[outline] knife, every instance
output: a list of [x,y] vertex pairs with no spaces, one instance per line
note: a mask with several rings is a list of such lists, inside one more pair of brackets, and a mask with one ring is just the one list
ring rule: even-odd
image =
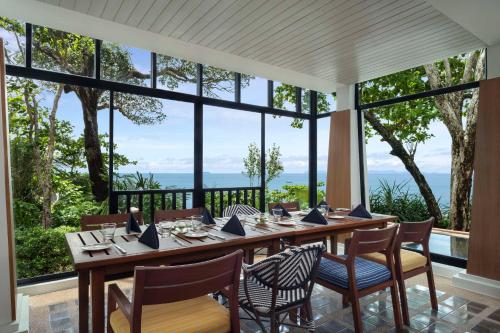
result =
[[222,236],[215,234],[211,233],[207,233],[210,235],[214,237],[218,238],[222,240],[226,240],[226,238]]
[[174,241],[180,245],[184,247],[188,245],[182,242],[176,238],[174,238]]
[[113,244],[114,246],[118,251],[119,252],[123,255],[127,254],[127,251],[123,249],[123,248],[116,244]]

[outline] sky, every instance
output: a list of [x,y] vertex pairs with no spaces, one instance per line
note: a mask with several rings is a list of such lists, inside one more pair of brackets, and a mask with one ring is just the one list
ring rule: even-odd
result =
[[[115,140],[118,152],[137,162],[137,165],[131,165],[120,168],[119,172],[168,172],[189,173],[193,172],[193,104],[173,101],[161,100],[163,110],[168,117],[161,124],[137,126],[118,112],[115,112]],[[243,159],[246,155],[249,143],[256,143],[260,148],[260,114],[251,112],[204,106],[204,171],[215,173],[241,173],[243,169]],[[308,169],[308,125],[306,120],[302,129],[295,129],[290,126],[291,118],[266,115],[266,150],[274,143],[280,147],[285,173],[306,173]],[[417,164],[424,173],[449,173],[450,165],[450,137],[442,122],[433,122],[430,128],[433,137],[418,148],[416,156]],[[405,172],[404,168],[399,159],[391,155],[389,145],[376,136],[369,139],[366,150],[367,154],[367,163],[369,172]],[[75,137],[80,136],[83,131],[81,106],[75,94],[63,94],[57,119],[66,120],[73,124]],[[267,80],[263,78],[254,78],[248,86],[241,89],[242,102],[252,104],[267,105]],[[329,129],[329,118],[323,118],[318,121],[318,171],[326,171]],[[134,66],[142,72],[149,72],[150,60],[150,53],[144,50],[129,48]],[[109,110],[101,110],[99,114],[99,133],[107,133],[109,126]],[[195,84],[183,84],[176,91],[195,94]],[[233,94],[220,93],[221,98],[234,100]],[[46,104],[51,103],[51,96],[46,96]]]

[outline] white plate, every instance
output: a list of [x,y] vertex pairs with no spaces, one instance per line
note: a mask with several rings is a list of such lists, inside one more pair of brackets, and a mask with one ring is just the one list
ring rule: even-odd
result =
[[336,211],[349,211],[352,209],[346,208],[335,208]]
[[284,226],[295,226],[298,224],[294,221],[278,221],[280,222],[275,222],[276,224]]
[[112,244],[110,243],[98,243],[100,244],[96,244],[90,245],[82,246],[82,250],[85,251],[98,251],[105,250],[110,248]]
[[301,210],[298,215],[303,216],[307,216],[310,212],[310,210]]
[[207,237],[209,235],[208,232],[193,232],[191,231],[184,234],[184,236],[191,238],[200,238]]
[[344,219],[345,217],[346,216],[336,215],[329,215],[329,218],[334,219]]

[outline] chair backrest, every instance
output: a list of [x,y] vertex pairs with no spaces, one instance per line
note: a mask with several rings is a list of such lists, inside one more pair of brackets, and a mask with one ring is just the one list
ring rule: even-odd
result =
[[391,257],[394,249],[395,243],[396,233],[398,229],[398,225],[395,225],[390,227],[382,229],[358,230],[354,230],[352,239],[348,249],[348,258],[352,260],[358,255],[377,252],[385,253]]
[[302,246],[296,247],[291,247],[273,256],[267,258],[256,264],[261,265],[262,269],[257,269],[254,273],[255,278],[267,287],[272,288],[275,284],[278,290],[291,290],[304,287],[308,285],[310,281],[313,281],[322,255],[325,249],[323,244],[310,244]]
[[154,217],[154,221],[155,223],[159,223],[160,221],[180,219],[185,219],[190,217],[194,215],[198,215],[202,214],[204,208],[200,207],[198,208],[185,209],[173,210],[159,210],[155,211]]
[[293,202],[275,203],[269,203],[268,206],[269,212],[272,212],[272,210],[275,206],[279,204],[288,211],[291,212],[300,210],[300,206],[299,202],[295,201],[297,202]]
[[229,206],[224,209],[223,214],[224,217],[230,217],[234,215],[251,215],[256,214],[261,212],[257,209],[251,206],[242,204],[237,204],[235,205]]
[[[121,213],[123,214],[100,215],[86,215],[81,217],[80,222],[80,226],[82,231],[87,231],[96,230],[100,229],[103,223],[116,223],[118,228],[119,227],[123,226],[128,220],[130,213]],[[142,212],[138,211],[140,212],[133,213],[140,225],[144,224]]]
[[396,247],[399,247],[402,243],[411,242],[426,245],[428,244],[433,225],[435,220],[433,216],[427,220],[419,222],[401,222],[399,225],[399,229],[396,241]]

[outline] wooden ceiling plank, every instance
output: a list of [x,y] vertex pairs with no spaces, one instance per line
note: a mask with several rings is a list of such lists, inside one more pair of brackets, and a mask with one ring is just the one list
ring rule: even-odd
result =
[[167,23],[171,20],[173,16],[175,16],[178,11],[184,5],[184,1],[173,0],[166,6],[164,8],[154,21],[149,30],[156,33],[159,33]]
[[187,19],[192,12],[196,12],[202,3],[211,2],[214,0],[192,0],[188,1],[185,1],[184,4],[170,20],[164,25],[160,31],[161,34],[172,37],[172,33],[183,21]]
[[117,12],[114,18],[114,21],[119,23],[122,24],[126,24],[129,18],[132,14],[137,6],[139,2],[138,0],[123,0],[120,8]]
[[191,26],[196,25],[202,20],[204,16],[208,15],[212,12],[214,8],[221,8],[217,6],[223,1],[221,0],[204,0],[196,9],[192,11],[174,28],[170,34],[170,36],[175,38],[182,39],[180,38]]
[[122,5],[123,1],[121,0],[107,0],[107,2],[102,14],[102,18],[105,19],[109,20],[114,21],[115,18]]
[[130,26],[137,27],[142,20],[153,4],[155,0],[140,0],[128,19],[126,24]]
[[156,0],[145,14],[141,21],[138,23],[138,28],[149,31],[152,30],[152,26],[158,18],[168,6],[170,6],[173,0]]
[[93,16],[100,17],[102,17],[101,16],[106,5],[107,0],[92,0],[92,2],[89,8],[89,10],[88,14]]

